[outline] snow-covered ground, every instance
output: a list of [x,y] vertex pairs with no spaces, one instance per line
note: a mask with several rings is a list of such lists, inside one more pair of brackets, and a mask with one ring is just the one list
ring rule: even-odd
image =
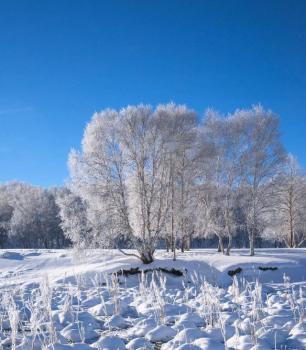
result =
[[[210,249],[202,249],[178,254],[177,261],[173,262],[170,253],[158,250],[154,264],[143,265],[135,258],[125,256],[115,250],[100,250],[90,251],[85,254],[78,254],[70,250],[0,250],[0,338],[3,349],[102,349],[113,350],[160,349],[164,350],[215,349],[306,349],[306,249],[257,249],[255,257],[249,257],[247,250],[233,250],[232,256],[223,256]],[[179,277],[163,272],[140,273],[127,277],[121,276],[119,271],[138,267],[143,270],[159,268],[181,270],[184,275]],[[238,272],[234,277],[229,275]]]

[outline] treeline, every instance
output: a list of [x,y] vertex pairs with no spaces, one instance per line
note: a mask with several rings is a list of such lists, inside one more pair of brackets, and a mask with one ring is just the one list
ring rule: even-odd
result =
[[208,110],[202,119],[186,106],[170,104],[158,106],[155,110],[148,106],[131,106],[119,111],[108,109],[95,114],[85,130],[80,152],[73,150],[69,155],[70,181],[67,188],[43,189],[20,183],[12,183],[0,186],[0,229],[2,246],[48,248],[60,248],[73,244],[80,248],[101,247],[133,248],[137,250],[136,256],[146,263],[153,261],[155,249],[162,245],[174,254],[178,248],[183,251],[193,245],[202,246],[218,246],[218,250],[229,255],[232,247],[249,247],[252,255],[256,246],[275,246],[300,247],[306,244],[306,185],[305,174],[294,157],[286,152],[282,143],[279,130],[279,117],[259,105],[247,110],[238,110],[232,114],[224,116],[213,110]]
[[56,203],[56,199],[63,190],[59,188],[45,189],[18,182],[12,182],[0,186],[0,248],[8,247],[17,248],[59,248],[66,247],[71,243],[65,236],[61,226],[61,221],[59,215],[59,208]]

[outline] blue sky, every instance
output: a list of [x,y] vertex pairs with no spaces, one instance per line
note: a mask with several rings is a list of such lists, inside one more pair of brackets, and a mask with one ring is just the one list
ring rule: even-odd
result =
[[156,0],[152,1],[54,0],[50,1],[0,0],[0,182],[15,179],[45,186],[62,185],[68,176],[66,162],[70,147],[79,147],[84,128],[94,111],[109,107],[120,108],[129,104],[148,103],[154,105],[171,101],[186,104],[202,114],[206,108],[211,107],[225,113],[260,102],[280,115],[284,142],[287,150],[297,155],[301,163],[306,167],[306,1],[237,1],[231,0],[213,1]]

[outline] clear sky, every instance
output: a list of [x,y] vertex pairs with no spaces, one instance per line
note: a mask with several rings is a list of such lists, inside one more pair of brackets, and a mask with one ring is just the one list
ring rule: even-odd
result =
[[171,101],[186,104],[202,114],[208,106],[225,113],[260,102],[280,115],[284,142],[287,150],[297,155],[301,163],[306,167],[306,0],[225,1],[145,0],[134,1],[100,0],[23,0],[0,0],[0,181],[20,180],[43,186],[62,185],[68,176],[66,162],[70,147],[79,147],[84,128],[94,111],[109,107],[120,108],[129,104],[148,103],[154,105]]

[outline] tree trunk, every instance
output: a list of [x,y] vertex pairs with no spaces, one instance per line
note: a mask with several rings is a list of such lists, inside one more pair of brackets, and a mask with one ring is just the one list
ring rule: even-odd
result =
[[254,230],[252,229],[249,235],[249,240],[250,250],[249,252],[250,256],[254,256],[255,254],[255,245],[254,247],[255,242],[253,241],[255,241],[255,237]]
[[134,253],[126,252],[120,248],[118,247],[117,249],[123,254],[127,256],[132,256],[137,258],[141,260],[143,262],[141,263],[147,264],[152,263],[154,260],[154,254],[155,250],[150,249],[138,251],[138,254]]
[[290,222],[289,243],[289,247],[291,248],[295,248],[296,246],[295,242],[295,238],[293,226],[293,221],[291,217],[290,218]]
[[289,246],[290,248],[294,248],[295,246],[294,225],[294,221],[293,206],[293,190],[291,186],[289,193]]
[[173,261],[176,261],[176,241],[174,237],[173,247],[173,251],[172,249],[173,255]]
[[219,254],[221,251],[220,240],[219,238],[217,251]]
[[223,255],[224,253],[224,245],[223,240],[221,236],[218,236],[219,241],[218,244],[218,252],[222,252]]
[[186,244],[187,242],[186,246],[186,250],[190,251],[189,250],[191,249],[191,245],[193,232],[191,232],[188,236],[187,240]]
[[148,252],[142,252],[140,256],[141,260],[143,263],[144,264],[149,264],[153,262],[154,261],[153,257],[153,253],[150,251],[146,251]]
[[189,251],[190,249],[190,242],[189,237],[186,237],[186,241],[185,239],[186,245],[186,250]]
[[232,236],[233,235],[229,234],[228,239],[228,243],[226,251],[226,255],[228,256],[230,255],[230,251],[232,246]]
[[169,237],[166,237],[165,240],[166,247],[166,251],[169,252],[170,248],[170,242]]
[[181,242],[181,252],[184,253],[185,249],[185,237],[182,237]]

